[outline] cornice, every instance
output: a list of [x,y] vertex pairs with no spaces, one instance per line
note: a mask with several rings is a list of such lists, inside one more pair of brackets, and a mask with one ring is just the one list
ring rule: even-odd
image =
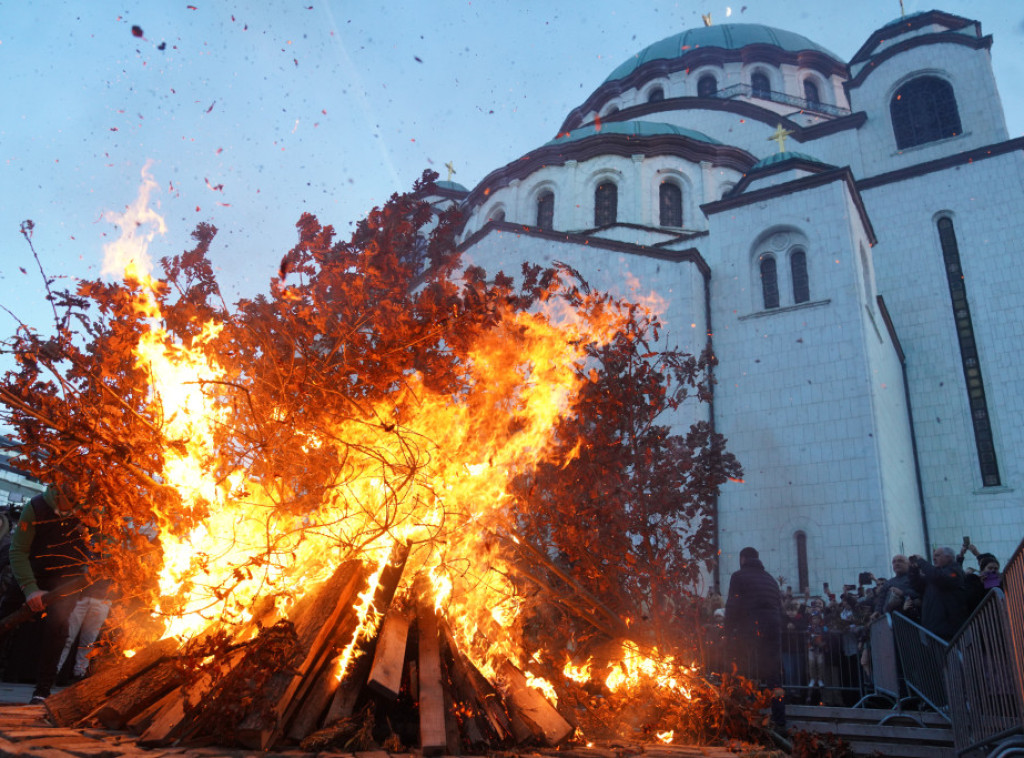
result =
[[991,35],[979,38],[966,36],[953,31],[942,32],[914,37],[895,44],[869,59],[864,67],[852,78],[842,83],[849,99],[850,91],[861,86],[870,74],[874,72],[879,65],[906,51],[927,45],[940,44],[951,44],[964,46],[976,50],[990,48],[993,40]]
[[869,177],[861,179],[856,183],[858,190],[865,191],[888,184],[907,180],[952,167],[976,162],[1024,149],[1024,136],[1013,139],[966,151]]
[[844,167],[797,179],[781,184],[756,190],[743,194],[700,205],[703,212],[708,216],[746,206],[754,203],[777,199],[792,194],[824,186],[839,181],[845,183],[872,246],[878,242],[850,167]]
[[900,18],[876,30],[860,48],[849,62],[850,66],[868,60],[871,56],[871,51],[887,39],[936,23],[941,24],[953,31],[958,31],[969,25],[978,22],[941,11],[931,11],[905,18]]
[[541,239],[551,242],[581,246],[589,248],[633,255],[678,263],[693,263],[705,279],[709,279],[711,272],[710,267],[695,247],[677,251],[667,250],[651,246],[640,245],[584,235],[553,230],[544,230],[534,226],[491,220],[458,246],[458,251],[463,252],[477,244],[485,237],[494,233],[507,233]]

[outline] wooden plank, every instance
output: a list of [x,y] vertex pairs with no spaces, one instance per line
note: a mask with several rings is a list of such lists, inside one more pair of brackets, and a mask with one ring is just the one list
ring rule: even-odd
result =
[[497,673],[500,681],[504,682],[507,701],[511,702],[516,712],[544,744],[551,746],[558,745],[571,735],[573,728],[558,712],[539,691],[528,685],[525,675],[506,659],[499,667]]
[[355,613],[349,613],[339,627],[330,649],[330,653],[302,701],[301,705],[290,721],[287,734],[292,739],[300,741],[314,731],[321,722],[320,718],[332,699],[339,684],[336,659],[343,651],[356,631],[358,620]]
[[176,639],[166,638],[144,648],[131,658],[125,657],[107,666],[101,671],[47,698],[45,707],[53,721],[60,726],[73,726],[94,710],[97,704],[101,702],[118,687],[126,684],[178,649],[179,643]]
[[[443,710],[445,721],[445,728],[447,755],[456,756],[462,756],[462,744],[458,722],[455,715],[453,696],[449,685],[450,679],[444,656],[439,652],[441,669],[443,701]],[[473,724],[470,718],[469,723]]]
[[152,747],[165,746],[174,742],[187,725],[187,720],[189,716],[209,694],[217,682],[230,673],[242,660],[245,649],[235,649],[214,662],[202,672],[195,682],[176,688],[161,701],[164,705],[139,738],[138,744],[143,747]]
[[[334,694],[333,699],[324,720],[324,724],[331,724],[342,719],[350,718],[353,714],[369,675],[373,660],[377,637],[374,635],[369,638],[360,640],[357,644],[350,664]],[[410,550],[410,544],[395,544],[390,556],[388,565],[383,569],[374,594],[372,605],[378,614],[386,616],[403,574]]]
[[439,755],[444,753],[447,747],[447,742],[440,660],[439,635],[435,611],[427,593],[417,592],[417,596],[420,600],[417,605],[418,636],[420,745],[423,755]]
[[391,607],[385,617],[379,633],[375,652],[367,683],[367,686],[375,692],[391,700],[397,699],[400,690],[402,674],[404,668],[407,640],[410,624],[407,613]]
[[100,703],[98,707],[82,721],[86,723],[96,722],[109,729],[123,729],[129,720],[171,691],[182,684],[184,673],[179,661],[172,659],[165,659],[141,676],[137,677]]
[[[355,598],[365,582],[363,566],[359,561],[350,561],[341,565],[317,593],[317,600],[295,624],[295,628],[301,659],[294,669],[276,673],[267,684],[259,701],[238,727],[239,740],[248,747],[264,750],[273,745],[286,728],[285,717],[306,676],[321,658],[344,614],[351,610]],[[270,714],[273,726],[265,727],[263,720],[265,714]]]
[[[460,699],[474,710],[478,710],[499,742],[505,742],[512,734],[512,726],[499,693],[466,657],[456,643],[451,627],[442,619],[439,623],[442,640],[452,658],[452,680],[455,684]],[[472,736],[467,734],[471,744],[475,744]],[[484,729],[480,728],[481,736]]]

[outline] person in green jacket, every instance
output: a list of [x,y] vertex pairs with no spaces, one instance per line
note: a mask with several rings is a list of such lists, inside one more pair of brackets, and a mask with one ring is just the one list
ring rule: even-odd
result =
[[85,574],[89,559],[89,552],[83,525],[74,514],[76,508],[59,485],[51,485],[44,493],[31,499],[23,509],[13,534],[10,547],[10,563],[16,582],[0,603],[0,618],[4,618],[25,603],[36,613],[44,613],[45,630],[40,642],[37,681],[30,703],[42,703],[49,695],[57,676],[57,665],[67,637],[69,616],[81,594],[82,581],[74,591],[66,591],[67,584]]

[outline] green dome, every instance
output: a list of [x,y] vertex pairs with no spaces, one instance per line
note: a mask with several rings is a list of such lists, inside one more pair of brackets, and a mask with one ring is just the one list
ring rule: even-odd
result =
[[715,48],[735,50],[754,44],[770,45],[789,52],[812,51],[821,53],[837,61],[842,60],[828,50],[799,34],[758,24],[724,24],[690,29],[664,39],[649,46],[617,67],[605,81],[612,81],[624,78],[640,67],[652,61],[680,58],[697,48]]
[[800,152],[792,151],[786,151],[773,154],[760,160],[750,168],[751,172],[774,165],[782,163],[788,160],[800,160],[814,163],[822,165],[829,165],[819,159]]
[[436,188],[450,190],[467,193],[469,192],[468,188],[457,182],[446,180],[440,180],[435,182]]
[[545,145],[557,145],[580,140],[597,135],[616,134],[634,137],[649,137],[665,135],[673,135],[682,136],[710,144],[718,145],[724,144],[698,131],[666,123],[643,121],[604,122],[600,127],[593,125],[584,126],[561,134]]

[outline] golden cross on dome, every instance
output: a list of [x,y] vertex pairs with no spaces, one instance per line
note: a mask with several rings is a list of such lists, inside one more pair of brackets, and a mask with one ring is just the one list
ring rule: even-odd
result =
[[448,171],[448,178],[447,176],[448,181],[451,181],[452,175],[457,173],[455,169],[452,161],[448,161],[445,165]]
[[786,152],[785,147],[785,138],[793,134],[793,132],[784,129],[780,123],[774,133],[766,139],[770,141],[776,141],[779,145],[779,152],[782,153]]

